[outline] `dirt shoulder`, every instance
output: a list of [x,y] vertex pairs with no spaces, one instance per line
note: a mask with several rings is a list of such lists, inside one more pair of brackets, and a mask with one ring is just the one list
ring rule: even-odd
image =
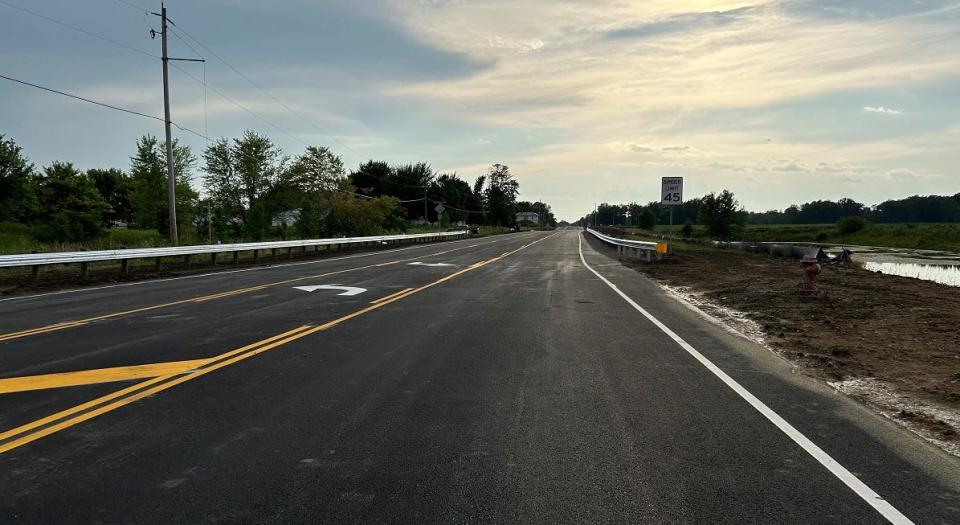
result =
[[874,273],[855,267],[825,265],[818,279],[819,295],[803,300],[796,291],[801,280],[800,262],[741,252],[693,246],[678,249],[669,261],[654,264],[628,263],[631,267],[668,286],[694,302],[740,312],[759,327],[764,343],[807,373],[864,402],[952,452],[960,454],[960,289],[935,283]]

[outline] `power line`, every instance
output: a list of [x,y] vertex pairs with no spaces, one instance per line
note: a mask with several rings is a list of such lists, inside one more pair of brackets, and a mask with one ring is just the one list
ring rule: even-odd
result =
[[110,38],[92,32],[70,24],[20,6],[9,3],[3,0],[0,0],[0,4],[20,11],[72,30],[80,32],[87,35],[123,48],[158,60],[160,57]]
[[150,12],[148,10],[140,6],[126,0],[116,0],[120,3],[135,9],[139,11],[148,12]]
[[207,84],[176,64],[170,63],[170,67],[174,68],[195,81],[204,85],[220,97],[264,123],[272,127],[284,135],[305,146],[309,146],[309,144],[299,139],[282,128],[275,124],[243,105],[231,98],[215,87]]
[[455,207],[448,204],[444,202],[435,200],[433,198],[429,198],[430,202],[437,204],[443,204],[444,208],[451,209],[457,211],[468,213],[476,214],[480,214],[487,213],[489,210],[478,210],[480,211],[472,210],[468,210]]
[[[335,142],[346,149],[358,155],[362,155],[357,151],[334,137],[323,132],[321,128],[309,121],[251,79],[204,44],[184,30],[180,29],[175,30],[168,27],[172,34],[198,56],[203,57],[201,53],[177,33],[178,30],[246,81],[273,100],[287,111]],[[206,82],[206,70],[202,80],[174,64],[169,65],[204,87],[204,117],[206,129],[206,92],[208,88],[225,100],[288,137],[305,146],[309,144],[231,98]],[[87,30],[62,21],[10,3],[4,0],[0,0],[0,4],[13,8],[45,20],[122,48],[156,59],[160,57],[105,36]],[[141,6],[125,0],[117,0],[120,4],[148,15],[150,12]],[[208,136],[189,131],[210,141]],[[175,124],[179,129],[188,130]]]
[[[77,95],[55,89],[36,84],[26,81],[0,74],[0,78],[17,83],[85,102],[106,108],[155,120],[165,122],[162,118],[133,110],[94,100]],[[179,130],[193,134],[207,140],[211,139],[200,133],[171,121],[171,124],[178,128]]]
[[[295,111],[282,101],[250,78],[224,59],[219,55],[188,32],[179,27],[177,29],[211,55],[230,69],[236,74],[273,100],[288,112],[316,130],[322,135],[332,140],[344,148],[362,157],[362,154],[344,143],[333,136],[323,132],[321,128]],[[172,31],[176,35],[177,31]]]
[[[288,137],[306,146],[310,145],[295,137],[287,131],[234,100],[216,88],[207,84],[205,69],[203,80],[199,79],[174,63],[170,63],[169,65],[204,87],[204,107],[205,133],[201,134],[183,127],[176,123],[172,123],[176,128],[192,133],[209,141],[206,131],[207,126],[206,107],[206,89],[210,89],[222,98]],[[62,21],[9,3],[4,0],[0,0],[0,4],[9,6],[45,20],[109,43],[144,55],[159,60],[161,57],[146,52],[109,38]],[[117,0],[122,4],[149,14],[149,12],[129,2]],[[195,48],[171,31],[182,42],[201,57]],[[152,118],[158,117],[148,116]]]

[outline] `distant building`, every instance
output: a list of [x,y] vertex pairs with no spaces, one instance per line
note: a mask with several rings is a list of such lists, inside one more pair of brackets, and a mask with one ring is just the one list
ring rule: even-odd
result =
[[517,223],[526,222],[530,222],[535,224],[539,224],[539,214],[536,212],[516,212],[515,218]]
[[273,227],[289,226],[294,225],[299,219],[301,209],[295,209],[282,212],[273,217],[271,222]]

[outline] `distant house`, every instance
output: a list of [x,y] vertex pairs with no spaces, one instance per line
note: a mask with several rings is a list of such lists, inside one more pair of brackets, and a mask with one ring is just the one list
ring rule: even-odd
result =
[[516,223],[527,222],[533,223],[535,224],[539,224],[539,214],[536,212],[517,212],[515,216]]
[[299,219],[301,209],[295,209],[282,212],[273,217],[271,222],[273,227],[289,226],[294,225]]

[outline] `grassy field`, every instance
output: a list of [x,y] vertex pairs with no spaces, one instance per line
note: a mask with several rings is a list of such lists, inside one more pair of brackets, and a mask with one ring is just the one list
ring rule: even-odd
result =
[[[954,252],[960,252],[960,224],[939,224],[920,223],[916,224],[869,224],[863,229],[857,232],[845,235],[840,233],[834,224],[747,225],[741,233],[735,236],[735,240],[762,242],[811,242],[833,244],[845,244],[938,250]],[[694,226],[693,237],[706,238],[707,234],[702,226]],[[669,226],[657,226],[656,233],[664,234],[669,232]],[[681,226],[674,226],[672,232],[678,236]]]
[[40,252],[75,251],[101,250],[127,248],[143,248],[164,246],[168,245],[166,238],[154,230],[116,229],[110,230],[103,238],[81,243],[41,243],[35,240],[29,227],[20,224],[10,223],[0,223],[0,254],[10,254]]

